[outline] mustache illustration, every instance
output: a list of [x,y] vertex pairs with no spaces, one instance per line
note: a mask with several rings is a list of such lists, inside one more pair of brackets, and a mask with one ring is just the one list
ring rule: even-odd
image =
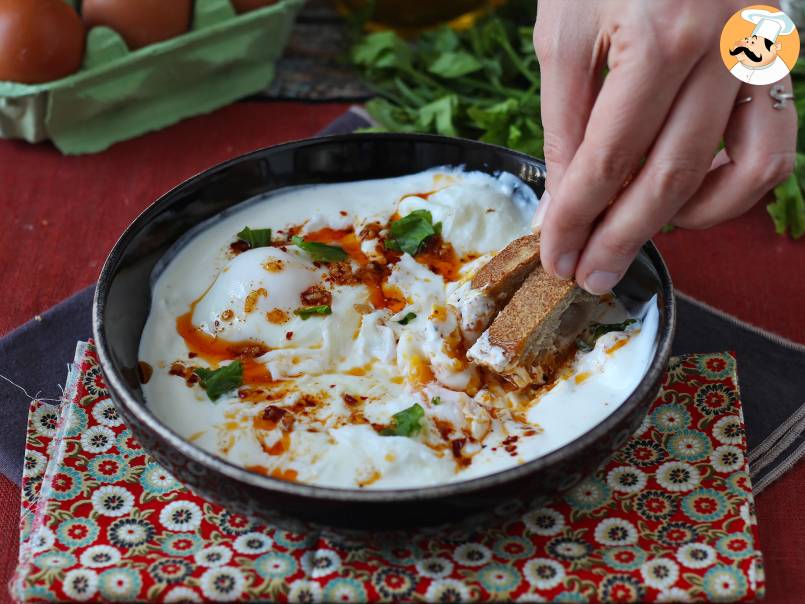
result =
[[759,62],[763,59],[761,56],[754,53],[748,48],[743,46],[740,46],[728,52],[732,56],[738,55],[743,52],[751,61],[755,62]]

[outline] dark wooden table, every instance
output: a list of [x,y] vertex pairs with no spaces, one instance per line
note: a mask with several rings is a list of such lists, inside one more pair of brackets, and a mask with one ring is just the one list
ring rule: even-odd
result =
[[[346,109],[345,103],[244,102],[119,145],[99,155],[63,158],[51,145],[0,141],[0,268],[5,302],[0,317],[0,336],[94,281],[109,249],[132,219],[163,192],[188,177],[220,161],[263,146],[310,136]],[[706,232],[677,231],[656,237],[679,289],[727,312],[796,341],[805,342],[805,240],[797,242],[776,236],[764,208],[760,205],[744,217]],[[805,603],[805,522],[805,464],[801,464],[758,497],[757,507],[768,582],[768,603]],[[0,475],[0,585],[5,585],[15,564],[19,494],[17,487]],[[10,598],[2,589],[0,603]],[[54,381],[64,380],[64,376],[53,376]]]

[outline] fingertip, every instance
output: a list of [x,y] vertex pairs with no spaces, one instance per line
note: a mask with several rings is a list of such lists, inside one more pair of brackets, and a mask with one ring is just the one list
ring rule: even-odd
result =
[[602,295],[610,292],[615,285],[619,282],[624,272],[607,271],[597,270],[590,273],[582,282],[582,288],[594,295]]

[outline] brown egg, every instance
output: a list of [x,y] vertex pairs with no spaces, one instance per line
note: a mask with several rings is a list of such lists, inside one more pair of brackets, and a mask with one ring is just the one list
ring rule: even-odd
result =
[[192,0],[83,0],[82,15],[87,28],[101,25],[109,27],[121,35],[130,49],[135,49],[180,35],[189,29],[192,7]]
[[233,7],[238,14],[247,12],[271,5],[276,4],[277,0],[232,0]]
[[80,19],[72,7],[61,0],[0,0],[0,81],[11,81],[25,83],[40,83],[59,79],[75,72],[80,68],[85,45],[85,31]]

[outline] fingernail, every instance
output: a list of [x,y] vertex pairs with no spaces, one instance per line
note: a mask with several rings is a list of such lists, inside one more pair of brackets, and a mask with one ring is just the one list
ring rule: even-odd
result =
[[539,202],[537,209],[533,217],[531,225],[532,231],[537,231],[541,228],[547,208],[551,198],[549,193],[546,190]]
[[555,273],[561,278],[566,279],[570,279],[574,274],[579,254],[578,250],[577,251],[567,252],[559,256],[555,264]]
[[584,289],[590,293],[596,295],[601,295],[609,292],[617,283],[620,279],[620,273],[601,271],[593,271],[587,278],[584,283]]

